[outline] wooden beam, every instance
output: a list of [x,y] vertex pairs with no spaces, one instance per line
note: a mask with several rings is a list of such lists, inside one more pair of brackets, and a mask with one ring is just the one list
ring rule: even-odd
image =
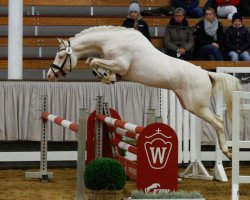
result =
[[[23,0],[24,5],[27,6],[94,6],[113,7],[128,7],[131,0],[52,0],[54,1],[48,0]],[[168,6],[172,6],[172,0],[140,0],[139,2],[141,7],[157,7]],[[7,6],[8,4],[8,0],[0,0],[0,6]],[[200,4],[199,5],[200,7],[204,7],[206,0],[200,0]]]
[[[96,17],[74,16],[68,17],[60,16],[62,17],[54,16],[25,16],[23,20],[24,20],[24,25],[29,26],[94,26],[107,25],[120,26],[125,19],[127,17]],[[169,23],[170,19],[169,17],[168,17],[147,16],[149,17],[144,17],[144,19],[148,24],[151,27],[164,27]],[[200,19],[194,18],[188,18],[189,25],[193,27],[194,26],[198,23]],[[2,16],[4,17],[0,17],[0,25],[8,25],[8,17],[6,16]],[[220,20],[225,28],[231,25],[231,20],[227,19],[220,19]],[[244,18],[243,23],[246,27],[250,27],[250,19]]]
[[235,67],[250,67],[250,61],[243,61],[245,62],[241,61],[236,61],[235,63]]
[[[23,0],[24,7],[25,6],[91,6],[92,4],[92,0],[52,0]],[[0,6],[7,6],[8,4],[8,0],[0,0]]]
[[[53,59],[39,59],[33,58],[35,59],[27,59],[23,60],[23,69],[49,69],[50,65],[53,63]],[[85,60],[78,60],[78,63],[76,68],[79,69],[90,68],[86,65]],[[6,59],[1,59],[0,62],[0,69],[7,69],[8,67],[8,60]]]
[[235,65],[233,61],[189,61],[192,63],[197,66],[199,66],[204,69],[211,70],[215,70],[217,66],[218,67],[234,67]]
[[[54,25],[61,26],[92,26],[109,25],[120,26],[125,19],[125,17],[78,17],[74,16],[70,17],[57,17],[49,16],[51,17],[45,16],[27,16],[25,17],[24,18],[24,25],[31,26],[31,25],[36,26],[56,26]],[[170,18],[168,17],[144,17],[145,21],[147,22],[149,26],[154,27],[165,27],[169,22]],[[0,18],[0,25],[7,25],[8,23],[8,17],[5,16]],[[199,19],[188,19],[190,26],[195,26],[196,23],[198,23]],[[221,20],[224,26],[228,26],[231,25],[231,20],[226,19],[222,19],[224,20]],[[244,24],[248,24],[248,22],[250,26],[250,20],[245,20]]]
[[[218,67],[250,67],[250,62],[248,61],[239,61],[235,62],[231,61],[188,61],[190,62],[197,66],[207,70],[215,70],[217,66]],[[54,59],[50,58],[31,58],[29,59],[24,59],[23,62],[23,68],[26,69],[48,69],[53,62]],[[77,69],[85,69],[89,68],[85,62],[85,60],[78,60]],[[7,69],[8,61],[7,59],[1,59],[0,62],[0,69]]]
[[[24,37],[23,40],[23,46],[26,47],[58,47],[59,45],[59,41],[58,43],[57,37],[59,37],[63,39],[68,40],[69,37],[54,36],[43,37],[37,36],[39,37],[33,36],[35,37]],[[155,38],[153,36],[152,40],[152,44],[157,48],[163,48],[164,46],[163,38],[159,37]],[[7,47],[8,45],[8,39],[7,37],[3,37],[1,38],[0,39],[0,47]],[[70,37],[74,37],[72,36],[71,36]]]
[[[114,7],[128,7],[131,1],[131,0],[97,0],[93,0],[93,6]],[[141,0],[139,1],[140,7],[157,7],[168,6],[172,6],[172,0]]]

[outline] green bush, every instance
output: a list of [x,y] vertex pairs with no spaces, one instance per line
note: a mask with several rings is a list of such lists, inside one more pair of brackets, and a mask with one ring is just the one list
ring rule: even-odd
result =
[[126,181],[126,177],[125,172],[121,164],[116,160],[109,158],[99,158],[90,162],[88,166],[86,167],[84,175],[84,181],[87,188],[93,190],[121,190],[124,188]]

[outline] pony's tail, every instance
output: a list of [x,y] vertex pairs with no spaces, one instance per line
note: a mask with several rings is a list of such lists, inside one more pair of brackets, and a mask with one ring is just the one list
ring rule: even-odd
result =
[[212,83],[212,89],[213,93],[217,92],[219,90],[223,90],[224,100],[226,104],[227,111],[227,115],[231,121],[232,119],[232,99],[233,91],[241,91],[242,89],[239,79],[229,74],[225,73],[220,73],[208,72],[208,74]]

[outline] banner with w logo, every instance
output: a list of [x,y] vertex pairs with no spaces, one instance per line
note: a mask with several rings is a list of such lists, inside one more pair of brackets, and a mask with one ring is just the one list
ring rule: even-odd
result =
[[172,128],[165,124],[159,123],[153,123],[146,127],[145,128],[138,139],[137,146],[138,150],[137,171],[137,188],[144,190],[146,192],[158,192],[162,190],[169,190],[174,191],[178,189],[178,141],[177,136],[175,132]]

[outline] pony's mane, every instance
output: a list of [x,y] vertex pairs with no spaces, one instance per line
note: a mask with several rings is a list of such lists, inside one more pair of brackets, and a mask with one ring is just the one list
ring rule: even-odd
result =
[[[77,34],[73,37],[68,40],[70,40],[76,37],[80,36],[84,34],[96,32],[109,31],[117,31],[126,30],[127,28],[119,26],[95,26],[97,27],[92,27],[84,30]],[[130,29],[134,30],[133,28]]]

